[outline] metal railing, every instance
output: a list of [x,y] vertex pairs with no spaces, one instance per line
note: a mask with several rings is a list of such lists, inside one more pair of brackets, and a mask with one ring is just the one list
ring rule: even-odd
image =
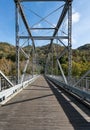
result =
[[[81,80],[80,82],[78,82],[80,80],[80,78],[74,77],[72,78],[72,84],[74,87],[77,87],[80,88],[81,90],[90,92],[90,77],[86,77]],[[76,84],[78,82],[78,84]],[[76,84],[76,85],[75,84]]]
[[1,90],[6,89],[14,86],[12,82],[1,72],[3,71],[0,71],[0,91],[3,91]]
[[[76,77],[72,77],[71,82],[70,80],[68,85],[73,86],[82,90],[83,91],[85,91],[90,92],[90,77],[88,76],[84,77],[86,76],[82,76],[81,78]],[[63,83],[65,83],[62,76],[50,75],[48,75],[48,76],[57,80]],[[68,77],[66,77],[67,79],[68,82]],[[82,79],[82,77],[83,77],[83,78]]]
[[[82,89],[76,86],[75,87],[72,85],[65,84],[64,82],[59,80],[59,77],[58,80],[55,76],[47,75],[46,76],[49,80],[53,82],[62,88],[68,91],[69,92],[74,94],[78,96],[82,99],[87,101],[90,102],[90,91],[86,91],[85,89]],[[86,83],[86,80],[85,81]],[[87,80],[87,82],[88,82],[88,81]],[[90,84],[90,81],[89,82]]]
[[[0,91],[2,91],[12,87],[16,85],[16,76],[8,76],[6,77],[0,70]],[[27,81],[31,79],[37,75],[33,75],[33,76],[29,74],[26,74],[24,78],[24,81],[23,82]],[[20,85],[21,81],[22,74],[19,78],[19,83]]]
[[26,87],[31,83],[35,81],[38,77],[38,75],[34,75],[36,76],[32,76],[34,77],[26,81],[24,81],[24,82],[14,86],[6,89],[0,92],[0,103],[1,101],[0,105],[1,104],[5,103],[3,102],[6,101],[13,95],[19,92],[24,88]]
[[[90,93],[90,75],[89,77],[90,73],[90,70],[86,72],[75,84],[73,84],[74,87],[78,87],[77,86],[84,91],[89,91]],[[72,79],[72,81],[73,81],[73,80]]]

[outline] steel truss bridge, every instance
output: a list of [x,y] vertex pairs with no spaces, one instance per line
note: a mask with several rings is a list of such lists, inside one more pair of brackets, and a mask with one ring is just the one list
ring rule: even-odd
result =
[[[31,129],[32,130],[51,130],[49,129],[56,130],[60,129],[65,130],[81,130],[85,127],[85,130],[90,130],[90,70],[87,71],[80,79],[76,80],[72,78],[72,4],[73,0],[14,0],[15,5],[16,35],[16,75],[12,81],[7,77],[0,71],[0,104],[4,107],[0,107],[0,116],[2,116],[0,123],[1,129],[6,130],[26,129],[27,130]],[[44,41],[49,43],[48,52],[46,57],[45,66],[45,72],[44,76],[39,75],[36,73],[34,73],[34,68],[36,64],[37,58],[36,46],[37,42],[43,43]],[[43,2],[48,4],[53,3],[57,3],[59,7],[55,9],[47,14],[42,16],[38,13],[29,8],[29,13],[25,10],[27,7],[32,5],[32,2],[37,3]],[[58,54],[56,49],[56,63],[59,70],[61,74],[56,76],[53,70],[54,66],[53,55],[54,52],[53,47],[53,43],[57,43],[62,45],[64,49],[60,52]],[[60,60],[66,54],[68,58],[68,76],[66,76],[63,70]],[[25,58],[25,62],[22,75],[20,75],[20,69],[21,63],[20,58],[21,52]],[[32,63],[32,76],[30,75],[25,76],[27,72],[27,69],[30,63]],[[54,17],[51,17],[56,11],[58,14],[58,18],[55,17],[56,22],[55,25],[52,22]],[[34,17],[38,17],[38,20],[36,22],[32,20],[32,16]],[[24,50],[23,47],[27,47],[27,51]],[[8,111],[10,115],[7,119]],[[24,32],[21,31],[23,26]],[[63,25],[66,25],[65,30]],[[51,20],[48,18],[50,17],[53,19]],[[31,46],[32,50],[28,47]],[[28,18],[28,15],[32,15],[30,16]],[[41,26],[41,22],[42,24],[44,26]],[[32,54],[32,59],[30,58]],[[18,95],[14,97],[17,93]],[[10,98],[15,97],[12,99]]]
[[[38,27],[38,25],[37,23],[34,27],[30,27],[30,26],[26,18],[23,8],[22,4],[27,2],[29,1],[27,0],[16,1],[18,0],[15,1],[16,7],[16,53],[17,57],[16,55],[17,60],[16,58],[17,68],[16,66],[17,70],[17,84],[19,81],[19,56],[20,50],[23,52],[27,59],[26,65],[25,66],[24,73],[25,73],[27,66],[29,62],[28,59],[29,61],[29,55],[25,53],[25,52],[20,49],[20,40],[23,39],[28,39],[26,40],[30,39],[31,40],[34,53],[35,53],[35,41],[38,40],[49,40],[50,44],[49,49],[47,56],[47,60],[48,60],[50,49],[51,51],[52,45],[54,40],[56,39],[65,46],[65,48],[64,52],[67,51],[68,51],[68,75],[69,79],[71,78],[72,62],[72,51],[71,47],[72,47],[71,41],[71,37],[72,21],[72,0],[58,0],[55,2],[61,2],[63,3],[63,6],[61,5],[62,10],[60,15],[57,21],[56,26],[52,27],[53,26],[50,26],[54,24],[49,24],[49,26],[45,25],[46,26],[42,28]],[[63,34],[63,36],[59,36],[59,31],[62,24],[66,15],[68,15],[67,18],[68,23],[67,26],[68,30],[67,35]],[[19,19],[19,14],[24,24],[27,31],[27,36],[25,35],[21,36],[19,32],[20,28]],[[52,33],[48,35],[40,36],[36,36],[34,35],[33,37],[33,32],[31,31],[35,30],[39,32],[41,30],[42,30],[42,34],[41,32],[42,35],[45,30],[51,30]],[[41,19],[40,18],[40,22],[42,21],[46,21],[44,22],[49,23],[46,18],[50,16],[50,15],[55,12],[50,12],[52,13],[48,14],[44,19],[42,15],[41,18],[38,14],[36,14],[35,12],[33,13],[39,16]],[[62,42],[62,38],[63,40],[67,40],[67,45],[66,45]],[[49,0],[43,2],[49,2],[55,1],[54,2],[56,1],[52,0],[48,1]],[[23,82],[24,75],[23,73],[22,80]],[[37,2],[41,2],[37,0],[34,0],[35,3],[35,1]],[[61,55],[64,56],[62,55],[63,51],[60,55],[61,58]],[[47,63],[46,65],[46,71],[47,69]],[[32,2],[32,0],[31,0],[28,2]],[[57,58],[58,62],[60,61]],[[44,0],[40,0],[42,1]],[[59,8],[60,10],[60,7]]]

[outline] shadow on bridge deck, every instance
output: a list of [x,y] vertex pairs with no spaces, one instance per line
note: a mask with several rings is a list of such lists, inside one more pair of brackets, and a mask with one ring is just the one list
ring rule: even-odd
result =
[[41,77],[38,79],[31,85],[26,88],[19,94],[7,103],[0,108],[0,130],[90,130],[90,110],[86,108],[72,97],[70,95],[66,94],[61,91],[59,91],[50,83],[45,80],[45,78]]
[[[16,104],[26,102],[30,101],[28,102],[42,98],[48,97],[53,95],[54,94],[49,94],[51,95],[47,95],[38,97],[28,99],[17,101],[5,104],[6,105],[2,105],[3,107],[6,106]],[[30,89],[33,90],[38,90],[36,89]]]
[[[49,85],[52,91],[52,90],[56,98],[56,97],[61,107],[61,105],[67,117],[67,116],[71,124],[72,124],[72,126],[73,126],[74,130],[89,130],[90,129],[90,110],[84,106],[83,106],[84,105],[79,103],[79,101],[76,100],[74,97],[71,97],[70,95],[64,92],[64,94],[65,96],[63,96],[62,92],[59,91],[59,89],[54,88],[48,81]],[[77,111],[77,108],[80,108],[82,112],[83,111],[84,113],[86,113],[86,114],[83,114],[83,117],[81,113],[79,113],[79,111]],[[76,106],[76,107],[73,107],[73,105],[72,105],[73,103],[76,104],[74,106]],[[86,116],[87,113],[88,116],[86,117],[87,119],[86,120],[84,116]],[[65,96],[69,98],[66,100]],[[89,119],[88,121],[87,119]],[[77,107],[77,108],[76,107]],[[89,118],[88,118],[89,117]]]

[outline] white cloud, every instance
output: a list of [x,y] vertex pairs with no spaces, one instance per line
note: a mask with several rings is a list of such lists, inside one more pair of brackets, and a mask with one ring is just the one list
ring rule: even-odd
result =
[[80,13],[78,12],[74,12],[72,15],[72,21],[73,25],[74,23],[78,23],[80,19]]
[[72,43],[75,44],[77,43],[75,38],[76,37],[72,36]]
[[34,28],[38,28],[42,27],[42,26],[39,22],[38,24],[33,26]]
[[[34,26],[34,28],[41,28],[42,26],[40,23],[39,24]],[[40,30],[33,30],[33,32],[37,34]]]
[[[72,24],[78,23],[80,20],[80,13],[75,11],[73,8],[73,10],[72,13],[73,11],[72,16]],[[68,20],[67,18],[65,23],[66,27],[68,27]]]
[[[53,27],[56,27],[57,24],[54,23],[53,25],[52,23]],[[51,27],[52,27],[52,26],[51,25]]]
[[[76,28],[76,25],[75,24],[80,22],[80,13],[76,11],[73,9],[72,20],[73,28]],[[76,35],[74,31],[72,34],[72,48],[76,48],[78,42],[77,41],[77,35],[76,37],[77,32]]]

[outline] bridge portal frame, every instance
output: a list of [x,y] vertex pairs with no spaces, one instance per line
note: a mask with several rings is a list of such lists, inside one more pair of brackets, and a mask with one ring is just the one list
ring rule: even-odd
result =
[[[43,30],[47,29],[48,30],[53,29],[54,31],[53,35],[51,36],[53,37],[47,37],[49,36],[45,37],[41,36],[42,37],[36,37],[39,40],[45,40],[49,39],[50,41],[49,51],[50,51],[53,43],[53,40],[56,39],[60,40],[61,38],[60,36],[56,36],[58,32],[58,31],[60,28],[67,13],[68,13],[68,37],[67,35],[68,43],[68,48],[67,46],[68,50],[68,80],[72,79],[71,78],[72,70],[72,38],[71,40],[72,34],[72,1],[74,0],[14,0],[16,7],[16,13],[15,11],[16,15],[16,82],[18,85],[19,81],[19,56],[20,50],[19,43],[20,37],[21,39],[26,38],[27,40],[27,38],[31,39],[34,53],[36,51],[34,51],[35,49],[35,36],[32,35],[31,30],[41,30],[39,29]],[[56,26],[55,28],[30,28],[26,19],[23,9],[21,5],[22,2],[41,2],[39,1],[50,2],[57,2],[55,1],[61,2],[61,1],[65,2],[65,4],[62,11]],[[28,34],[28,36],[19,36],[19,19],[18,15],[20,15],[27,30]],[[62,39],[66,39],[66,37],[62,37]],[[27,66],[26,64],[25,66]],[[46,71],[46,68],[45,69]]]

